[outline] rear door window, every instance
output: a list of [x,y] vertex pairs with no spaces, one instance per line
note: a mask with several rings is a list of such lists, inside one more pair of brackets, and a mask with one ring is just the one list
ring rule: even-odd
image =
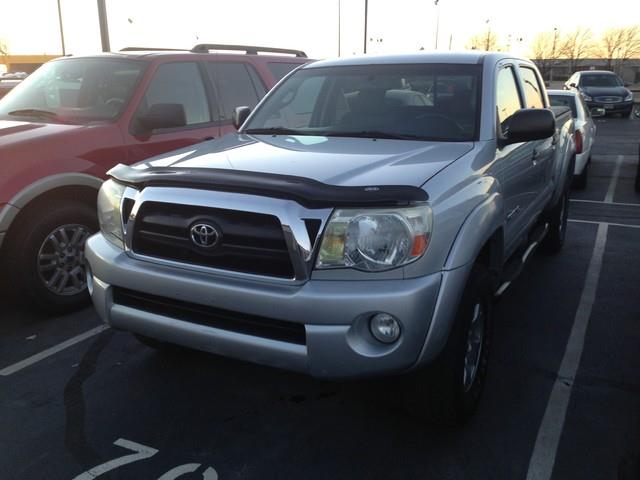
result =
[[266,90],[258,74],[252,65],[240,62],[207,62],[207,70],[212,82],[216,85],[216,89],[220,98],[221,114],[223,119],[230,120],[236,107],[241,106],[247,106],[253,109],[262,97],[266,94]]
[[544,102],[541,85],[534,70],[526,67],[520,67],[519,71],[522,79],[526,103],[526,108],[544,108]]
[[301,65],[300,63],[276,62],[268,62],[267,67],[276,80],[277,81],[281,80],[285,76],[293,70]]
[[184,107],[187,125],[203,124],[211,121],[211,115],[203,81],[198,67],[195,62],[178,62],[159,65],[149,85],[138,112],[143,113],[155,104],[167,103],[180,104]]
[[510,121],[514,113],[522,108],[521,101],[515,77],[513,68],[509,66],[501,69],[498,73],[496,90],[497,104],[497,113],[501,127],[503,135],[508,131]]

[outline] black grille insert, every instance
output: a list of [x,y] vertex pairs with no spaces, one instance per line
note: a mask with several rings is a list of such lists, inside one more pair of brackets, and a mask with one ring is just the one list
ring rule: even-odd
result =
[[[270,215],[214,208],[156,202],[144,202],[136,217],[132,246],[134,253],[197,265],[254,274],[284,278],[294,278],[293,268],[281,225],[277,217]],[[221,230],[222,238],[219,244],[210,249],[196,246],[191,239],[190,230],[195,223],[208,223],[214,225]]]
[[223,330],[302,345],[306,345],[305,325],[258,316],[245,314],[189,302],[181,301],[116,287],[113,291],[114,304],[120,305],[155,314],[165,316],[192,323],[209,326]]

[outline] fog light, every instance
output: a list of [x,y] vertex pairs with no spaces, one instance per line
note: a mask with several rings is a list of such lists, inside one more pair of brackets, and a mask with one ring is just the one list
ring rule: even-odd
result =
[[85,267],[86,279],[88,293],[91,295],[93,294],[93,286],[94,288],[93,281],[93,277],[91,269],[88,263],[85,263]]
[[393,343],[400,337],[400,324],[392,315],[384,313],[378,313],[371,318],[370,323],[370,330],[374,337],[381,342],[386,343]]

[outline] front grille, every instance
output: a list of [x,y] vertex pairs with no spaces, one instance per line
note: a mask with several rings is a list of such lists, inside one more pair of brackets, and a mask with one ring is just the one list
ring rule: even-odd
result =
[[[132,241],[132,251],[138,254],[191,264],[253,274],[285,278],[294,278],[293,267],[280,222],[277,217],[270,215],[197,206],[183,205],[149,201],[142,204],[136,217]],[[199,223],[205,223],[215,225],[222,235],[219,244],[212,248],[205,248],[198,246],[192,241],[190,231],[192,226]]]
[[611,103],[621,102],[622,101],[622,97],[616,96],[598,96],[600,97],[595,97],[594,100],[598,102]]
[[254,315],[249,315],[188,302],[175,300],[126,289],[114,287],[113,292],[113,300],[115,304],[200,325],[208,326],[228,331],[264,338],[302,345],[306,345],[306,337],[304,325],[296,323],[282,321]]

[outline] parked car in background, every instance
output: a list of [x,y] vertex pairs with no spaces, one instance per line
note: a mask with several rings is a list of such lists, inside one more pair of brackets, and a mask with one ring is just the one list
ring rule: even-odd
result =
[[588,177],[588,169],[591,159],[591,152],[596,136],[596,127],[593,116],[601,116],[605,112],[600,113],[597,107],[591,111],[584,102],[583,96],[574,91],[558,90],[547,90],[551,106],[564,106],[570,108],[573,116],[575,129],[574,138],[576,153],[574,176],[573,184],[577,189],[582,189],[586,188]]
[[[405,374],[398,395],[413,414],[437,423],[462,423],[474,412],[485,384],[492,326],[492,301],[509,287],[538,246],[553,254],[562,248],[566,232],[569,188],[574,170],[573,118],[567,107],[550,107],[542,78],[532,62],[497,53],[466,52],[364,57],[322,61],[299,68],[272,91],[251,115],[247,106],[235,110],[240,131],[215,141],[168,153],[132,166],[121,165],[112,169],[97,198],[101,232],[87,240],[86,253],[93,301],[101,318],[110,325],[133,332],[145,343],[160,348],[167,342],[327,378],[343,378]],[[443,77],[452,88],[434,89],[429,102],[424,102],[424,85],[437,85]]]
[[15,79],[8,79],[0,78],[0,99],[2,98],[21,82],[21,80]]
[[564,89],[581,93],[588,108],[600,107],[604,108],[607,114],[612,113],[620,114],[623,116],[630,116],[633,110],[633,93],[627,88],[619,77],[614,72],[604,71],[589,70],[574,73],[564,84]]
[[[201,44],[188,51],[164,51],[149,49],[129,48],[122,52],[82,57],[66,57],[47,62],[0,101],[0,244],[3,256],[2,272],[11,272],[11,282],[27,295],[31,304],[50,310],[75,308],[88,300],[84,267],[84,241],[97,227],[95,203],[98,190],[107,170],[119,162],[134,163],[158,154],[218,137],[233,131],[232,114],[237,105],[256,105],[262,97],[283,75],[309,60],[302,51],[246,46]],[[208,53],[222,49],[236,53]]]

